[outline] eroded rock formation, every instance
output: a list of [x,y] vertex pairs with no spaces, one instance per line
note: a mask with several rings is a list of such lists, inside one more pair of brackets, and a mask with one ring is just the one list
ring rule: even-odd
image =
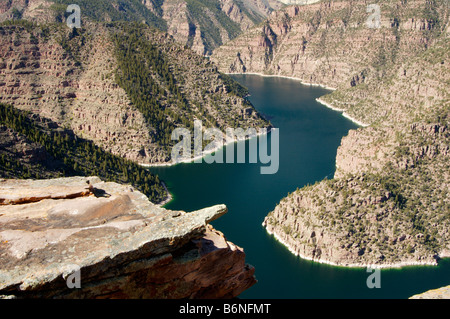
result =
[[[155,129],[132,101],[126,91],[116,83],[117,52],[109,30],[100,25],[89,24],[81,36],[72,37],[70,30],[63,25],[55,26],[0,26],[0,102],[13,105],[17,108],[38,114],[74,131],[76,135],[88,139],[112,154],[137,162],[147,164],[170,162],[170,152],[159,144]],[[178,92],[174,95],[154,69],[151,75],[159,86],[158,92],[164,91],[164,97],[156,101],[161,109],[172,109],[173,113],[165,118],[167,126],[174,122],[181,126],[179,118],[187,117],[186,113],[195,114],[197,118],[210,121],[210,126],[216,124],[220,129],[234,125],[234,121],[240,121],[244,125],[259,127],[266,126],[267,122],[261,118],[242,118],[241,113],[250,106],[243,97],[237,96],[212,64],[188,49],[181,48],[173,39],[162,33],[149,31],[149,42],[158,47],[168,66],[172,71]],[[184,110],[180,109],[179,104],[172,101],[182,95],[187,104]]]
[[[200,1],[172,0],[155,1],[147,0],[134,1],[96,0],[97,4],[86,8],[84,3],[80,3],[83,20],[87,18],[100,19],[104,21],[125,20],[143,21],[150,25],[155,26],[166,31],[183,45],[187,45],[199,54],[210,54],[212,50],[232,39],[240,33],[261,22],[270,15],[272,11],[281,8],[284,4],[276,0],[216,0],[205,2]],[[56,0],[13,0],[0,2],[0,21],[21,18],[42,22],[64,21],[65,6],[59,3],[55,4]]]
[[[193,212],[169,211],[153,204],[141,193],[131,187],[102,181],[95,177],[83,178],[68,178],[36,181],[28,180],[0,180],[0,263],[2,267],[0,275],[0,295],[7,298],[230,298],[238,296],[241,292],[255,284],[254,268],[246,264],[243,250],[227,240],[224,235],[207,224],[228,212],[224,204]],[[70,289],[67,283],[70,276],[78,273],[81,288]]]

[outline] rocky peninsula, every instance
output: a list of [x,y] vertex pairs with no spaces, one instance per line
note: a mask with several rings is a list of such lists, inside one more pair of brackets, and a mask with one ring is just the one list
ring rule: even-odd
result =
[[332,93],[320,97],[319,102],[342,113],[362,126],[344,137],[337,151],[334,179],[321,181],[293,191],[264,219],[263,226],[296,254],[315,261],[345,266],[399,267],[406,265],[436,264],[440,258],[449,257],[450,248],[449,189],[450,184],[449,167],[450,144],[449,125],[450,115],[448,85],[450,78],[449,67],[449,9],[446,1],[413,1],[385,2],[381,4],[380,28],[367,27],[367,3],[363,1],[326,1],[304,6],[293,5],[272,14],[266,22],[250,30],[214,51],[212,58],[221,71],[231,73],[250,73],[295,78],[303,82],[335,88]]

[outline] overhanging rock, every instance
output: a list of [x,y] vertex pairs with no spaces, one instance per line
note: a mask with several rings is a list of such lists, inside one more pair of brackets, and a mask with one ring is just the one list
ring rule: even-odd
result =
[[[188,213],[181,211],[170,211],[152,204],[146,196],[131,187],[102,181],[96,177],[76,177],[47,180],[0,180],[0,296],[20,298],[233,298],[256,283],[253,267],[245,263],[245,254],[242,249],[227,241],[223,234],[207,224],[228,212],[224,204]],[[73,279],[78,279],[81,289],[71,284]]]

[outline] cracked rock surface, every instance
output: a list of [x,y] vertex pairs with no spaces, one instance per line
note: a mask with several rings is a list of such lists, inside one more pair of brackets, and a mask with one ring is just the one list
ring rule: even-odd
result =
[[[131,187],[103,181],[96,177],[77,177],[46,180],[0,180],[0,295],[7,298],[166,298],[233,298],[256,283],[253,267],[245,263],[244,250],[227,241],[224,235],[207,224],[228,212],[226,206],[220,205],[189,213],[178,211],[170,211],[153,204],[142,194]],[[82,288],[70,289],[67,284],[76,273]]]

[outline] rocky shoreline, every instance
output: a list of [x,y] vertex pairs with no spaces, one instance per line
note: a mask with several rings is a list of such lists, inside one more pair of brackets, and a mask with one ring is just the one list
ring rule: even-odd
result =
[[165,183],[163,181],[162,184],[167,194],[167,198],[161,202],[156,204],[157,205],[161,207],[162,207],[169,203],[173,200],[173,196],[172,195],[169,191]]
[[[265,228],[268,234],[273,236],[276,240],[287,248],[290,252],[296,256],[300,257],[302,259],[312,261],[318,263],[325,264],[333,266],[353,268],[361,268],[384,269],[389,269],[406,267],[411,266],[437,266],[439,261],[428,262],[408,261],[396,263],[388,264],[382,264],[360,263],[337,263],[329,260],[323,259],[319,259],[304,255],[298,252],[292,245],[288,244],[286,240],[282,238],[282,236],[264,222],[263,222],[262,226]],[[450,258],[450,256],[440,256],[439,259],[444,258]]]
[[370,125],[365,123],[364,123],[352,117],[345,112],[345,110],[337,108],[330,104],[324,101],[320,98],[317,98],[316,101],[325,106],[335,111],[342,113],[343,116],[356,124],[362,127],[366,127]]
[[[443,259],[449,249],[448,206],[449,165],[448,130],[449,125],[448,94],[439,88],[449,80],[448,64],[448,10],[443,2],[430,3],[423,0],[395,5],[385,3],[380,29],[374,30],[364,26],[362,17],[367,5],[362,1],[323,2],[302,7],[290,6],[272,15],[265,24],[254,28],[213,52],[212,59],[222,72],[252,74],[308,79],[302,82],[321,83],[338,89],[318,99],[318,102],[338,112],[361,127],[344,137],[337,151],[335,177],[330,180],[323,180],[289,194],[267,216],[264,223],[268,231],[272,233],[294,253],[310,260],[341,265],[392,267],[408,265],[435,265],[438,257]],[[418,6],[432,10],[439,25],[429,25],[429,17]]]
[[[312,86],[319,87],[329,90],[335,91],[337,88],[330,87],[326,85],[318,83],[309,83],[300,78],[280,75],[269,75],[261,73],[251,72],[246,72],[242,73],[225,73],[228,75],[255,75],[263,77],[271,77],[288,79],[301,82],[301,84],[308,86]],[[366,127],[371,124],[364,123],[356,119],[345,112],[345,109],[340,109],[326,102],[320,98],[317,98],[316,101],[321,104],[335,111],[342,113],[343,116],[358,125],[362,127]]]
[[292,80],[299,81],[304,85],[309,86],[314,86],[324,88],[330,90],[335,90],[338,88],[331,87],[323,84],[317,83],[313,83],[307,82],[303,79],[297,77],[280,75],[270,75],[262,73],[252,72],[236,72],[230,73],[228,72],[224,74],[231,75],[257,75],[263,77],[271,77],[288,79]]
[[213,149],[207,151],[203,151],[201,156],[197,156],[192,158],[189,158],[178,161],[175,163],[171,162],[155,163],[147,164],[143,163],[139,163],[141,166],[149,168],[154,167],[169,167],[174,166],[180,164],[188,164],[193,163],[201,159],[203,159],[207,156],[220,150],[230,145],[238,142],[245,141],[260,137],[265,135],[271,132],[274,128],[270,127],[264,132],[259,131],[256,135],[244,138],[238,138],[228,142],[224,138],[224,143],[221,144]]
[[[140,165],[146,168],[159,167],[171,167],[180,164],[193,164],[194,162],[222,149],[229,145],[242,141],[246,141],[255,138],[268,134],[268,133],[275,128],[270,128],[265,132],[258,132],[256,136],[252,136],[248,138],[242,139],[238,139],[230,142],[226,142],[212,150],[202,153],[202,156],[195,157],[191,159],[182,160],[176,163],[164,163],[148,164],[140,163]],[[166,190],[167,194],[167,198],[163,201],[156,204],[159,206],[163,206],[169,203],[173,200],[173,196],[168,190],[165,184],[163,184]]]

